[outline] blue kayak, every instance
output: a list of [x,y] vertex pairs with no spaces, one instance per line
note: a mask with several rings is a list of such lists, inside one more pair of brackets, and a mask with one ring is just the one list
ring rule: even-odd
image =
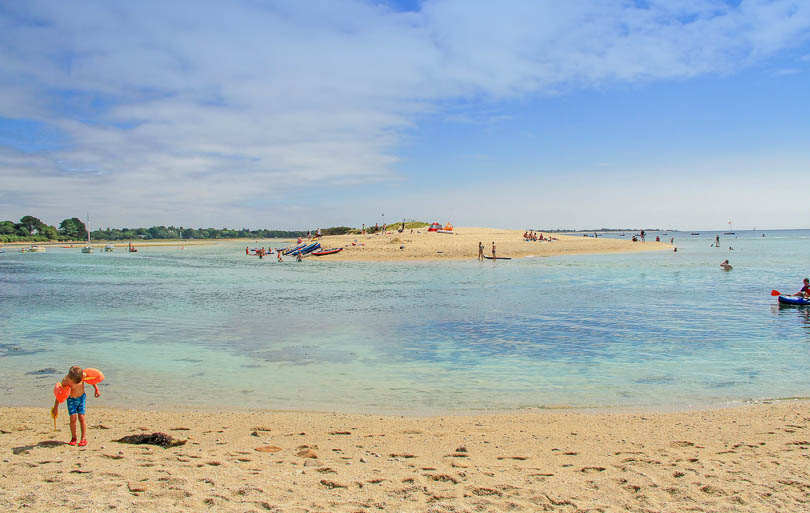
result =
[[302,256],[307,254],[320,248],[322,244],[315,242],[298,249],[296,249],[290,252],[290,255],[296,256],[300,253]]
[[778,298],[778,302],[781,304],[793,305],[797,305],[801,306],[810,305],[810,299],[806,299],[798,297],[788,296],[783,296],[779,295]]

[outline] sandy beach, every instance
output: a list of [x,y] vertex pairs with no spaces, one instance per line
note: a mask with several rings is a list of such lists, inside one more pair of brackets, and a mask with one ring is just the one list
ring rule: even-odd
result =
[[466,227],[456,227],[453,234],[429,232],[424,228],[417,230],[406,230],[402,233],[390,230],[384,234],[326,236],[321,239],[322,248],[345,248],[341,253],[318,258],[333,260],[359,261],[469,260],[477,258],[479,241],[484,244],[484,255],[491,255],[492,242],[496,244],[497,256],[514,258],[541,257],[589,253],[618,253],[642,251],[671,250],[671,245],[648,240],[644,243],[621,239],[599,238],[553,234],[543,234],[558,240],[526,242],[523,238],[523,231],[488,228]]
[[[2,408],[0,435],[4,452],[0,476],[0,505],[15,511],[166,511],[385,512],[562,511],[570,512],[803,511],[810,497],[810,402],[789,401],[724,409],[670,413],[615,413],[527,412],[509,414],[420,417],[283,412],[212,413],[176,411],[155,412],[88,407],[89,444],[86,448],[68,447],[69,431],[63,408],[57,433],[46,408]],[[184,445],[169,448],[113,442],[124,435],[158,431],[186,441]]]

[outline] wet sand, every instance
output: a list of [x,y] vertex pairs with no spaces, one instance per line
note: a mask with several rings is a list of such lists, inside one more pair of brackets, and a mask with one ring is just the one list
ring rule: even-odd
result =
[[[89,445],[83,449],[64,445],[69,438],[66,412],[62,409],[57,433],[46,408],[1,408],[0,439],[3,455],[0,471],[0,505],[12,511],[158,511],[391,512],[558,511],[565,512],[806,511],[810,493],[810,402],[791,401],[725,409],[670,413],[598,413],[536,412],[490,415],[412,417],[294,412],[207,413],[179,411],[155,412],[88,407]],[[160,431],[188,441],[182,446],[167,448],[123,444],[112,441],[128,434]]]

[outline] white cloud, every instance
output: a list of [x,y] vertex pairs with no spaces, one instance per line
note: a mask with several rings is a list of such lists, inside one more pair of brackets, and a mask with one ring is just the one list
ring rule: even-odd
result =
[[[446,109],[448,119],[496,122],[504,118],[492,108],[467,112],[452,105],[459,98],[472,105],[607,83],[686,78],[705,73],[726,73],[807,40],[810,6],[794,0],[745,1],[737,8],[719,0],[649,1],[644,9],[625,1],[470,2],[465,0],[426,0],[421,11],[402,13],[365,1],[296,2],[99,2],[32,2],[6,5],[0,16],[0,116],[38,120],[58,127],[71,137],[70,149],[25,156],[7,148],[0,159],[0,174],[5,190],[22,199],[6,208],[60,216],[89,205],[112,224],[163,222],[201,224],[219,219],[231,224],[273,225],[285,197],[306,187],[394,179],[397,145],[422,115]],[[238,206],[258,203],[265,206],[252,210]],[[307,219],[290,215],[293,223]]]

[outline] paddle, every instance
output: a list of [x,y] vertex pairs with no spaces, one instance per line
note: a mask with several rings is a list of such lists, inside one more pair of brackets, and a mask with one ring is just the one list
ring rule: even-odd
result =
[[782,293],[776,290],[772,290],[771,292],[771,296],[779,296],[783,295]]

